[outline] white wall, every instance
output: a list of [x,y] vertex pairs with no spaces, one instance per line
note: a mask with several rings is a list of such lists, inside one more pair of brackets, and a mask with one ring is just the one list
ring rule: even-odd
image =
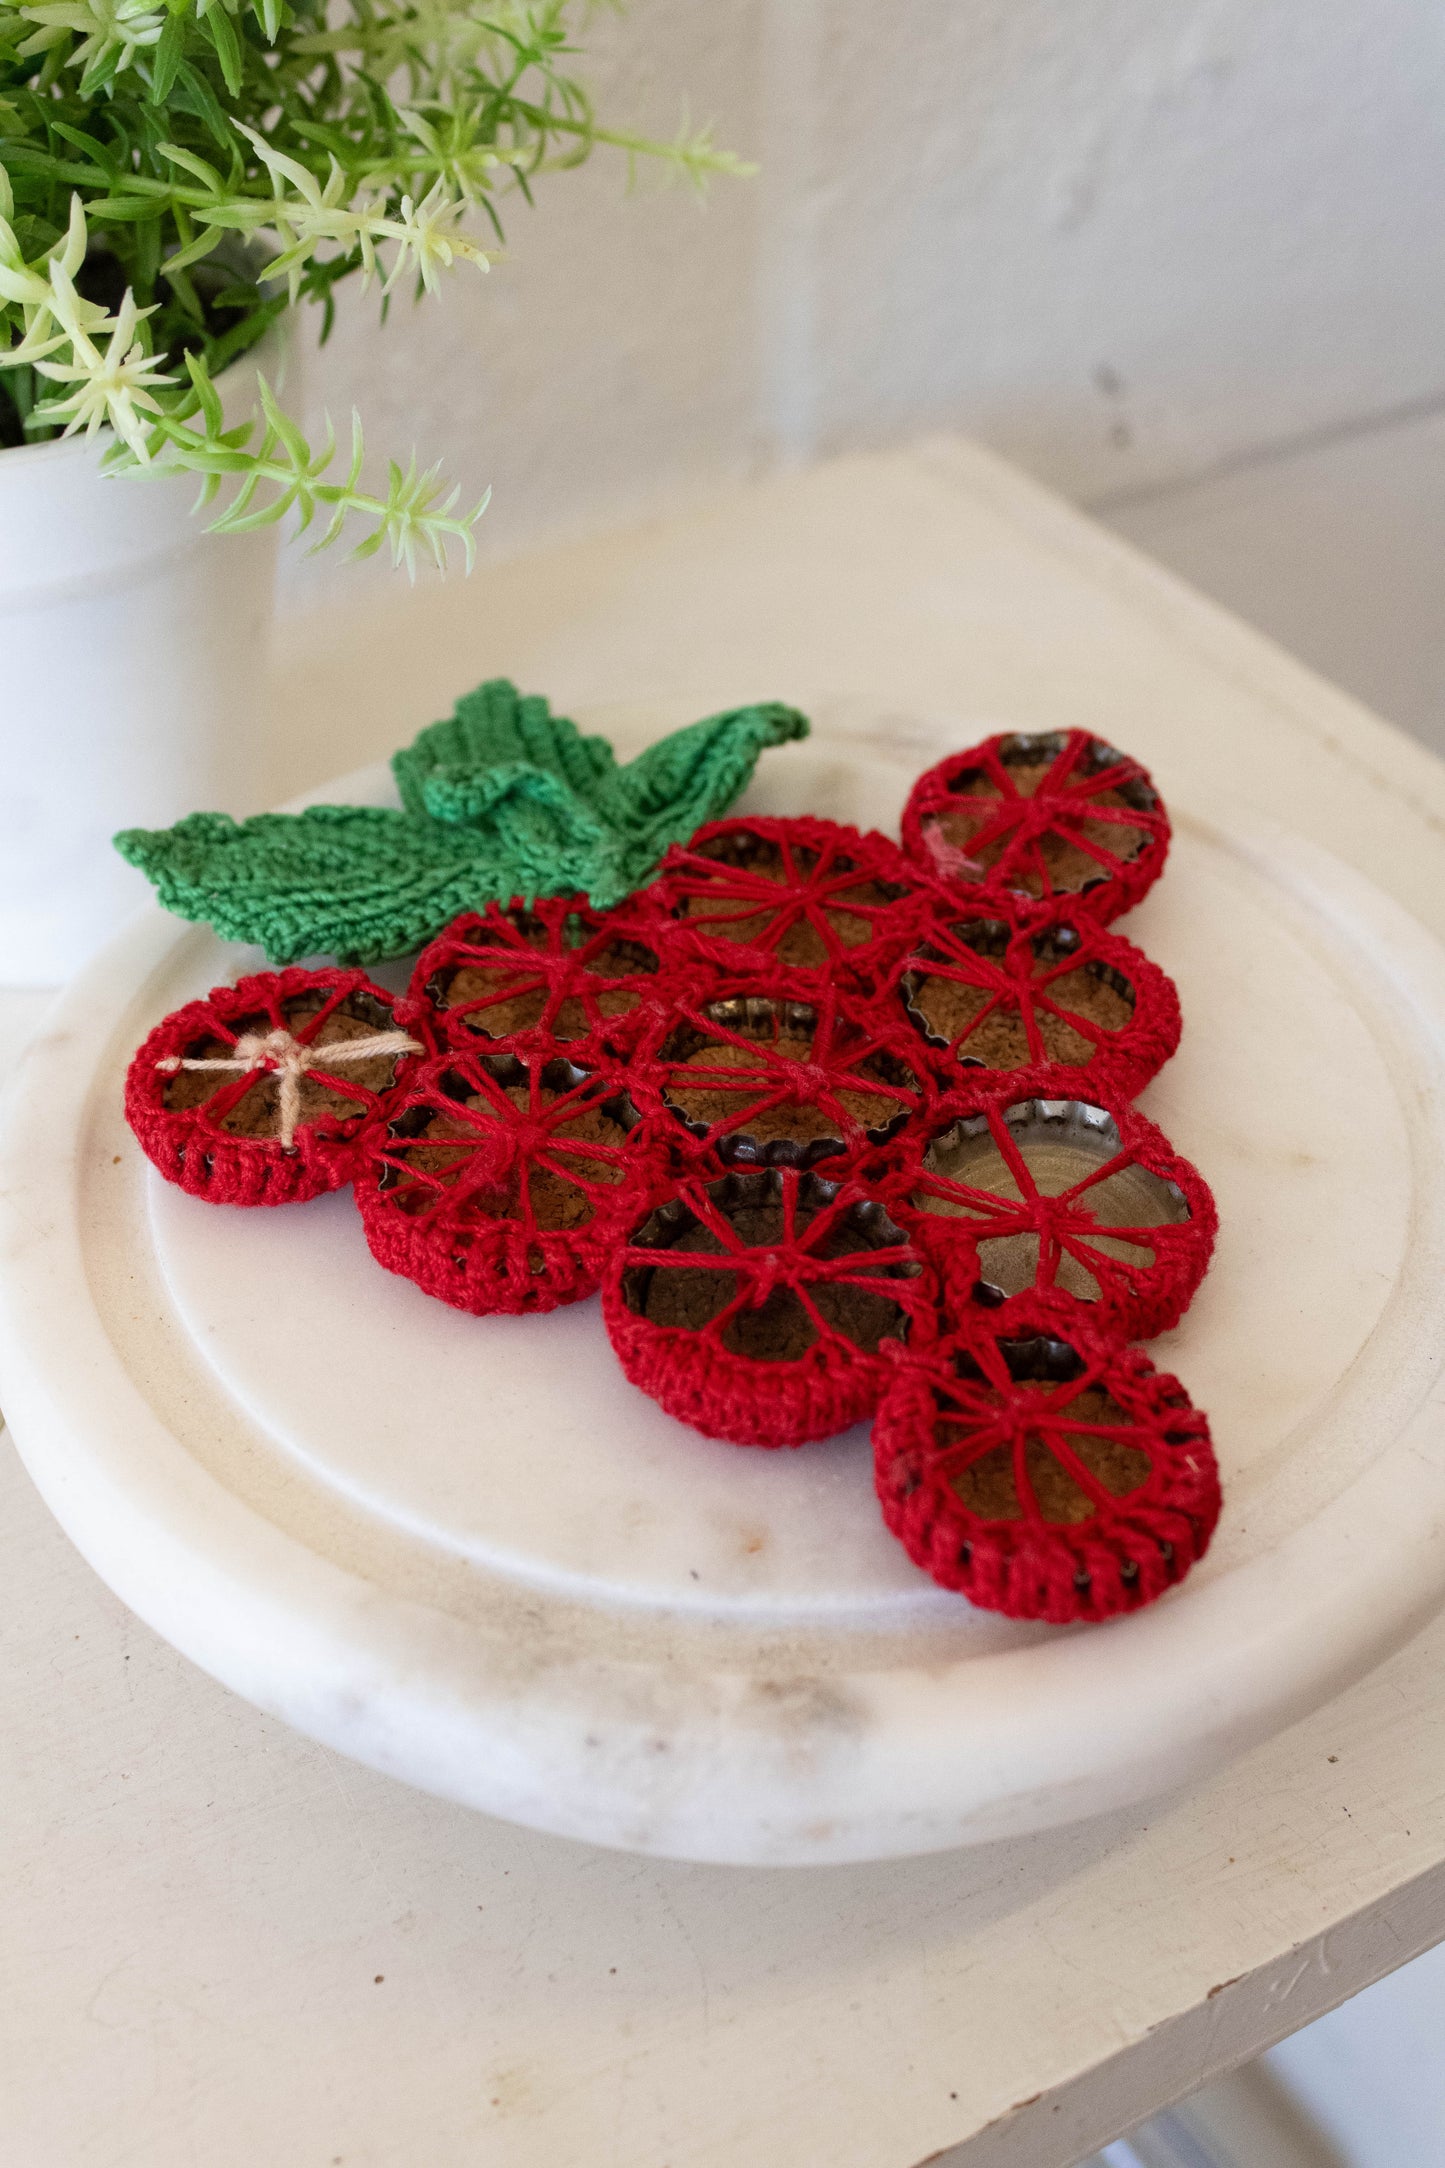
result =
[[[471,491],[495,484],[484,547],[508,556],[531,541],[637,512],[775,460],[947,426],[971,429],[1062,487],[1097,503],[1385,412],[1445,400],[1445,11],[1436,0],[637,0],[626,22],[597,21],[601,104],[670,134],[683,97],[764,170],[755,183],[720,182],[702,213],[684,193],[624,195],[625,174],[612,157],[545,185],[539,212],[515,209],[508,262],[377,330],[370,302],[353,309],[309,374],[313,406],[362,407],[373,449],[442,457]],[[346,590],[356,578],[328,559],[305,566],[292,597]]]
[[1266,2059],[1275,2077],[1305,2104],[1349,2168],[1436,2168],[1445,2157],[1445,1948],[1442,1944],[1273,2049]]

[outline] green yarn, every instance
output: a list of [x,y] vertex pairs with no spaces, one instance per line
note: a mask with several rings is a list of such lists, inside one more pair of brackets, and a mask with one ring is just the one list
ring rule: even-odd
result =
[[807,719],[791,708],[769,702],[710,717],[679,730],[620,767],[607,740],[583,735],[539,696],[521,696],[507,680],[492,680],[459,700],[452,718],[429,727],[391,761],[404,810],[319,805],[297,815],[265,814],[240,822],[218,813],[195,813],[166,830],[128,830],[115,837],[116,848],[151,880],[164,907],[184,918],[210,922],[224,938],[259,945],[277,965],[315,954],[364,964],[417,949],[461,911],[513,899],[582,892],[598,908],[609,908],[650,879],[667,848],[724,812],[749,779],[761,750],[808,734]]

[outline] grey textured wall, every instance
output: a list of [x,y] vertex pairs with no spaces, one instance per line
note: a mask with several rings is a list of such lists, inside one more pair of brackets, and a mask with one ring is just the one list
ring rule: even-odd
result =
[[[764,168],[754,183],[718,183],[706,208],[643,184],[633,196],[614,157],[545,184],[538,212],[515,208],[508,259],[484,279],[463,270],[442,297],[378,330],[370,301],[351,307],[326,353],[306,360],[312,409],[362,407],[373,449],[442,457],[470,491],[495,485],[483,546],[492,555],[658,507],[705,484],[784,460],[943,426],[967,428],[1086,501],[1106,501],[1295,439],[1445,397],[1445,13],[1436,0],[640,0],[622,23],[599,19],[597,72],[606,109],[671,134],[682,100]],[[289,593],[301,602],[355,581],[331,558],[301,567]]]

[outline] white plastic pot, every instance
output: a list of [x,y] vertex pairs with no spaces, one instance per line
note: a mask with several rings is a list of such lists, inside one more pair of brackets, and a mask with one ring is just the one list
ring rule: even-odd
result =
[[[0,987],[49,986],[65,980],[116,925],[146,901],[144,881],[114,851],[110,839],[120,827],[163,825],[191,810],[255,811],[259,790],[259,703],[264,696],[277,544],[275,528],[240,536],[209,536],[193,513],[195,479],[105,476],[99,466],[109,435],[0,450]],[[281,345],[273,336],[220,379],[229,421],[241,418],[253,400],[257,366],[276,381]]]

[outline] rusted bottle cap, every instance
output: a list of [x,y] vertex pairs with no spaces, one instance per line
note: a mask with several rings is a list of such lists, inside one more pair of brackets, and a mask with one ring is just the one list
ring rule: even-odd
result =
[[1099,1330],[1077,1304],[1060,1297],[1022,1296],[997,1313],[975,1312],[965,1328],[897,1364],[874,1425],[876,1483],[885,1522],[917,1564],[944,1585],[1011,1617],[1062,1623],[1101,1619],[1145,1605],[1182,1577],[1206,1550],[1220,1511],[1219,1479],[1206,1419],[1176,1379],[1156,1371],[1142,1352]]
[[744,1445],[794,1446],[844,1430],[875,1407],[888,1369],[884,1348],[901,1345],[920,1319],[926,1331],[936,1310],[936,1291],[924,1262],[868,1188],[790,1167],[738,1169],[711,1181],[674,1184],[634,1229],[608,1269],[603,1309],[612,1343],[629,1378],[675,1417],[706,1433]]
[[923,1088],[907,1034],[894,1013],[794,975],[773,974],[695,981],[665,1028],[641,1052],[635,1067],[638,1087],[675,1135],[681,1130],[724,1163],[810,1166],[833,1158],[858,1163],[887,1142],[921,1108]]
[[968,915],[958,901],[938,904],[919,928],[918,939],[894,971],[890,995],[937,1058],[938,1073],[946,1085],[970,1085],[981,1070],[1020,1080],[1133,1095],[1152,1078],[1177,1048],[1181,1026],[1178,996],[1172,981],[1137,948],[1090,919],[1056,905],[1025,907],[995,901],[985,913]]
[[356,969],[307,970],[298,967],[244,978],[174,1012],[152,1031],[131,1062],[126,1083],[126,1117],[149,1159],[168,1180],[210,1201],[253,1205],[303,1201],[351,1180],[359,1135],[427,1046],[397,1024],[391,996]]
[[771,819],[759,816],[712,823],[669,853],[658,881],[646,894],[668,918],[677,955],[697,956],[726,973],[754,967],[827,977],[835,984],[871,991],[906,942],[918,904],[916,873],[887,838],[818,819]]
[[655,914],[635,904],[604,914],[593,911],[582,898],[549,899],[461,916],[423,951],[414,970],[402,1017],[428,1018],[442,1043],[469,1048],[491,1044],[516,1052],[553,1043],[582,1053],[613,1054],[629,1052],[658,1003],[669,998]]
[[617,1241],[655,1191],[658,1174],[622,1073],[608,1066],[588,1067],[534,1050],[524,1056],[447,1052],[422,1067],[383,1123],[370,1130],[355,1187],[369,1246],[379,1262],[446,1302],[475,1314],[543,1312],[592,1292]]
[[1064,898],[1100,921],[1109,921],[1139,902],[1163,868],[1170,832],[1167,813],[1143,765],[1086,731],[1000,734],[946,760],[919,778],[904,810],[902,832],[904,853],[947,887],[981,895],[1037,901]]

